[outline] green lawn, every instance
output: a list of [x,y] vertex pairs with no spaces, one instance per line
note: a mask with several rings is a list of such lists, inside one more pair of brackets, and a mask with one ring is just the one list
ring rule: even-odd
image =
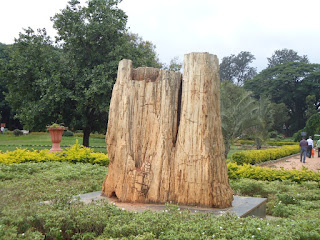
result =
[[[36,149],[34,150],[50,149],[52,144],[51,139],[49,133],[32,133],[30,134],[21,136],[17,136],[6,134],[0,134],[0,150],[3,151],[8,151],[6,150],[12,151],[17,148]],[[104,138],[90,137],[90,147],[94,149],[95,152],[101,152],[106,153],[106,144]],[[76,139],[82,145],[82,137],[62,137],[62,140],[60,144],[63,149],[67,147],[76,143]]]
[[239,146],[231,145],[230,150],[227,157],[229,160],[231,157],[233,153],[234,155],[234,153],[246,150],[248,150],[248,148],[244,148],[243,146]]
[[[29,133],[31,134],[20,136],[15,136],[10,134],[4,134],[0,135],[0,151],[14,151],[17,147],[29,149],[29,150],[36,149],[34,150],[50,149],[52,144],[49,133]],[[90,147],[96,152],[101,152],[106,153],[106,146],[105,139],[101,137],[90,137]],[[61,146],[63,150],[67,146],[75,144],[77,139],[80,144],[82,144],[82,137],[77,137],[62,137]],[[229,159],[233,153],[245,150],[247,150],[241,146],[236,146],[232,145],[229,153],[227,154]],[[38,146],[40,145],[46,145],[44,146]]]

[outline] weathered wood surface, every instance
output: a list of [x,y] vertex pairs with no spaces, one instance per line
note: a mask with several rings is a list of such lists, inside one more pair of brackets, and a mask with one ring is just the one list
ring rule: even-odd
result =
[[170,201],[180,204],[216,207],[222,208],[231,206],[233,194],[228,182],[227,170],[224,155],[224,148],[221,130],[219,88],[219,66],[217,56],[206,53],[193,53],[185,55],[184,63],[184,76],[178,73],[151,68],[143,68],[133,69],[131,60],[122,60],[119,64],[117,81],[114,87],[110,106],[108,128],[106,139],[110,163],[108,173],[103,185],[103,193],[108,196],[115,196],[122,202],[162,203]]

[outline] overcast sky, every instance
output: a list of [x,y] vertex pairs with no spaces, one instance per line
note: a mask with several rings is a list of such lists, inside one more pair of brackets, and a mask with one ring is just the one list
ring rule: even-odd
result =
[[[161,61],[168,64],[173,57],[177,56],[182,62],[184,54],[192,52],[208,52],[217,55],[220,60],[224,57],[244,51],[250,51],[256,58],[252,65],[260,71],[267,66],[267,57],[271,57],[275,50],[286,48],[295,50],[300,55],[307,55],[311,63],[320,63],[320,0],[314,0],[228,0],[125,0],[118,6],[125,11],[128,16],[128,26],[131,32],[139,34],[145,40],[151,41],[156,46],[156,50]],[[46,28],[50,36],[55,35],[50,18],[66,6],[69,0],[0,0],[0,42],[7,44],[13,43],[23,28],[31,27],[35,30],[39,28]],[[83,4],[87,1],[79,0]]]

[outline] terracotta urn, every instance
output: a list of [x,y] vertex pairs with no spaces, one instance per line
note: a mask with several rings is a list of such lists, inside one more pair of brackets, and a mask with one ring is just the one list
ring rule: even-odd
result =
[[62,140],[62,135],[65,129],[64,127],[59,127],[49,128],[49,127],[47,128],[50,134],[52,143],[52,148],[48,151],[51,152],[59,152],[63,151],[60,146],[61,138]]

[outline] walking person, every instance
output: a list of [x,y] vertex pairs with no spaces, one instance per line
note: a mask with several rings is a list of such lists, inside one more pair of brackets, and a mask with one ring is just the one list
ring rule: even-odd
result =
[[318,157],[320,157],[320,138],[317,142],[317,145],[316,143],[318,150]]
[[311,137],[310,135],[307,141],[308,142],[307,151],[307,155],[310,159],[311,158],[311,154],[313,146],[313,141]]
[[299,144],[300,148],[300,162],[301,162],[305,163],[306,155],[307,151],[308,143],[305,139],[305,137],[303,137],[303,138],[300,142]]
[[5,127],[1,126],[1,134],[5,133],[4,132],[4,128]]

